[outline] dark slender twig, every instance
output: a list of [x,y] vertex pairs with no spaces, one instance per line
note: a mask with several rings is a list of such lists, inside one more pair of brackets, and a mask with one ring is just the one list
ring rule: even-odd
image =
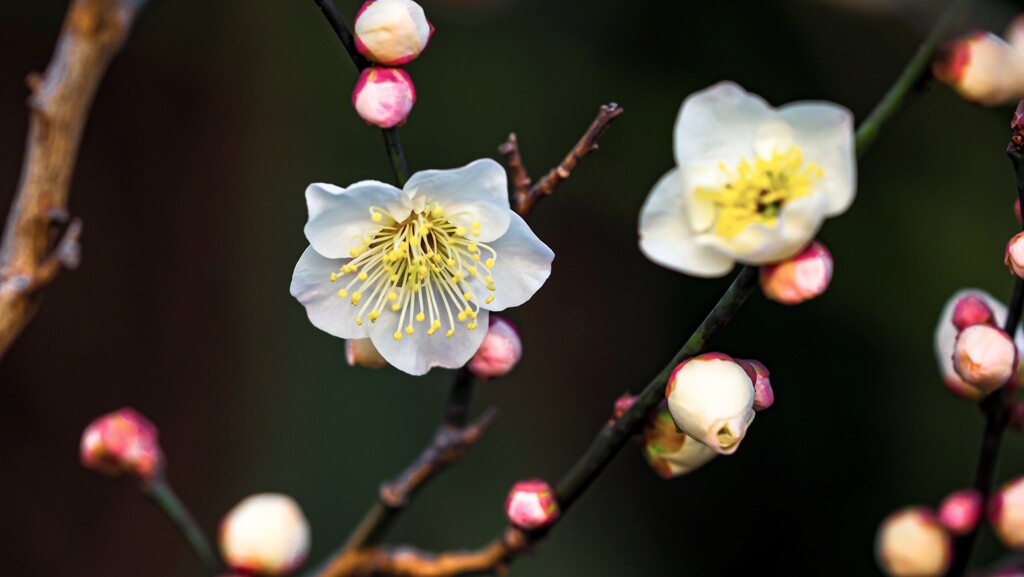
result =
[[623,109],[615,102],[602,106],[596,118],[581,138],[560,164],[531,186],[531,180],[523,164],[515,134],[510,134],[509,139],[498,149],[506,158],[513,177],[513,207],[520,216],[527,218],[542,197],[551,194],[558,185],[569,177],[572,171],[581,159],[598,148],[597,141],[612,122],[623,113]]
[[159,476],[152,481],[143,486],[143,491],[161,508],[174,524],[204,566],[207,572],[213,577],[219,576],[225,571],[218,556],[214,552],[206,538],[189,512],[163,477]]
[[[1001,446],[1009,415],[1006,406],[1007,396],[1007,386],[1003,386],[983,400],[981,406],[987,416],[973,486],[983,497],[983,501],[987,501],[994,485],[994,479]],[[953,560],[946,577],[961,577],[966,572],[980,527],[975,527],[972,531],[956,539],[954,545]],[[1024,280],[1016,277],[1004,330],[1012,336],[1020,322],[1024,303]],[[1018,198],[1024,204],[1024,164],[1020,153],[1011,145],[1007,152],[1013,164],[1016,176]]]
[[136,16],[145,2],[138,0],[74,0],[70,5],[51,61],[44,75],[30,74],[27,80],[31,93],[28,101],[30,124],[20,182],[8,217],[0,250],[0,358],[5,353],[37,311],[39,290],[54,279],[61,268],[77,264],[80,221],[74,220],[57,245],[52,240],[54,226],[68,222],[68,197],[82,136],[94,97],[104,74],[129,35]]

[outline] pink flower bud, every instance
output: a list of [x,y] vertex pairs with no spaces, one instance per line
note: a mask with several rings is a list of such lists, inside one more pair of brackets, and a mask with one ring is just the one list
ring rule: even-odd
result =
[[954,368],[959,376],[966,382],[987,393],[1001,388],[1015,373],[1017,366],[1017,349],[1009,335],[994,326],[986,325],[974,325],[965,329],[957,336],[953,353]]
[[774,402],[774,393],[769,379],[770,374],[767,368],[760,361],[752,360],[736,359],[736,362],[743,368],[752,381],[754,386],[754,396],[753,407],[754,411],[761,411],[770,407]]
[[513,323],[506,318],[496,315],[491,315],[488,330],[483,342],[478,350],[468,363],[468,369],[477,377],[485,380],[504,376],[514,369],[522,357],[522,346],[518,331]]
[[948,495],[941,504],[939,510],[939,521],[955,535],[961,535],[969,533],[976,527],[981,515],[984,505],[982,496],[976,489],[964,489]]
[[637,397],[627,392],[614,401],[613,416],[608,422],[608,426],[612,425],[619,419],[632,407],[635,402]]
[[533,479],[516,483],[511,490],[506,501],[505,510],[511,524],[518,528],[529,531],[540,529],[549,525],[559,517],[560,510],[552,488],[548,483],[540,479]]
[[387,362],[380,354],[369,338],[362,339],[349,339],[345,341],[346,362],[350,366],[361,366],[375,369],[387,366]]
[[932,512],[922,507],[913,507],[897,511],[883,521],[876,537],[876,558],[879,565],[885,573],[893,577],[938,577],[946,572],[952,556],[950,535]]
[[987,32],[976,32],[948,43],[933,68],[934,75],[940,81],[949,85],[965,99],[986,106],[991,106],[1015,102],[1024,96],[1024,84],[1019,74],[1024,58],[1020,52],[997,36]]
[[404,125],[416,100],[416,91],[410,76],[403,69],[391,68],[371,67],[364,70],[360,76],[352,96],[353,104],[359,116],[367,123],[383,128],[388,128]]
[[957,300],[953,312],[952,323],[958,330],[962,330],[970,326],[981,324],[993,324],[993,313],[986,303],[980,297],[973,295],[967,295]]
[[833,272],[833,259],[827,248],[818,241],[813,241],[803,252],[792,258],[773,265],[764,266],[760,270],[760,283],[765,296],[783,304],[797,304],[821,295],[828,288]]
[[1014,549],[1024,548],[1024,477],[1019,477],[1004,484],[990,500],[988,511],[988,519],[1000,540],[1009,548]]
[[356,17],[354,27],[356,47],[359,52],[376,63],[391,66],[400,66],[413,60],[425,49],[434,31],[433,27],[426,18],[423,8],[413,0],[369,0],[362,7]]
[[[1022,216],[1020,199],[1018,197],[1014,204],[1014,212],[1018,222],[1020,224],[1024,223],[1022,220]],[[1024,131],[1024,127],[1019,128],[1015,128],[1015,130],[1019,130]],[[1024,105],[1024,101],[1022,101],[1020,105]]]
[[715,450],[687,435],[678,431],[666,404],[664,403],[652,415],[644,429],[644,455],[650,466],[664,479],[668,479],[687,474],[701,467],[719,455]]
[[1013,236],[1008,243],[1005,250],[1004,262],[1009,268],[1011,272],[1019,277],[1024,278],[1024,231]]
[[731,454],[736,451],[754,417],[753,405],[754,397],[753,382],[744,369],[729,356],[719,353],[707,353],[687,360],[677,366],[669,379],[666,389],[666,397],[671,415],[679,430],[707,445],[721,454]]
[[161,472],[164,466],[164,459],[158,443],[158,431],[152,423],[131,408],[124,408],[97,419],[86,428],[81,439],[80,450],[81,462],[86,467],[113,476],[128,474],[147,481],[152,479]]
[[220,547],[226,563],[240,573],[268,575],[279,575],[287,573],[298,567],[305,559],[309,549],[310,532],[307,520],[298,504],[289,495],[266,493],[251,496],[238,503],[222,520],[220,528]]

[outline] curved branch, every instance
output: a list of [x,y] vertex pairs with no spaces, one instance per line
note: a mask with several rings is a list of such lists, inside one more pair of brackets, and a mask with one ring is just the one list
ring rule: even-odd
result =
[[74,0],[69,8],[51,61],[44,76],[32,74],[26,79],[31,92],[28,103],[31,113],[25,156],[20,182],[6,225],[0,253],[0,358],[6,352],[36,311],[38,291],[55,277],[61,266],[72,268],[77,264],[80,221],[73,221],[62,239],[55,244],[52,238],[54,225],[68,222],[67,199],[87,115],[103,75],[128,36],[143,0]]

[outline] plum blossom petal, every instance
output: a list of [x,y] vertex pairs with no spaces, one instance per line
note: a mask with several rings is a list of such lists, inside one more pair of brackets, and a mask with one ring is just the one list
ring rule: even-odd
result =
[[481,242],[490,242],[502,236],[508,228],[511,212],[508,197],[507,175],[505,169],[492,159],[481,159],[455,170],[427,170],[419,172],[411,177],[405,187],[405,191],[412,197],[429,198],[439,203],[451,216],[449,220],[471,232],[471,237]]

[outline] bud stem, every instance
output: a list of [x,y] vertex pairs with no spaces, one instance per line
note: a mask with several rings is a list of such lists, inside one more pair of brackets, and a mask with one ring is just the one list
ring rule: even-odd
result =
[[211,576],[216,577],[223,573],[223,565],[192,516],[162,475],[158,475],[154,480],[143,486],[142,490],[148,496],[159,506],[170,519],[185,539]]

